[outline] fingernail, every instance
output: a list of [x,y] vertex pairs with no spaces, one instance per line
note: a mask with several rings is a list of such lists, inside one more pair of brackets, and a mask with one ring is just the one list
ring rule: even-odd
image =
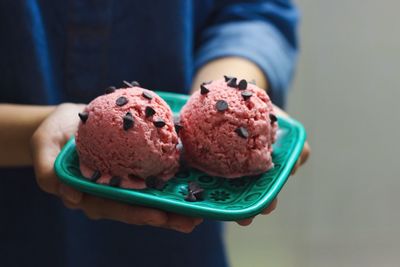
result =
[[158,225],[157,225],[151,221],[147,221],[143,223],[143,225],[148,226],[158,227]]
[[171,228],[177,231],[180,231],[181,233],[181,226],[177,225],[171,225]]
[[181,227],[177,229],[176,230],[182,233],[186,233],[187,234],[192,232],[194,228],[194,226],[189,228],[188,227],[184,228]]
[[195,221],[195,226],[197,226],[203,222],[203,219],[199,218],[196,218]]
[[60,193],[60,195],[68,201],[74,204],[79,204],[82,198],[82,193],[68,186],[61,184],[59,189]]
[[174,230],[182,233],[186,233],[186,230],[180,225],[171,225],[170,228]]
[[163,223],[158,221],[153,220],[149,220],[145,223],[151,226],[159,227],[163,225]]

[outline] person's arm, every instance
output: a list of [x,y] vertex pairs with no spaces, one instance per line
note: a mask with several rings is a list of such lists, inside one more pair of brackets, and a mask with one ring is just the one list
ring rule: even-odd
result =
[[45,118],[56,108],[52,106],[45,106],[23,105],[0,103],[0,163],[0,167],[6,167],[27,166],[32,165],[32,159],[29,146],[31,137],[34,132]]
[[83,110],[84,105],[67,103],[56,106],[38,106],[7,104],[0,104],[0,167],[15,167],[33,165],[38,185],[42,190],[59,197],[68,208],[81,210],[91,219],[108,219],[136,225],[149,225],[177,230],[183,232],[190,232],[203,220],[199,218],[194,218],[145,207],[126,204],[85,194],[61,183],[55,175],[53,166],[56,158],[62,147],[77,130],[79,119],[77,114]]
[[[201,83],[211,80],[220,79],[225,75],[237,77],[241,79],[255,80],[258,86],[267,90],[270,95],[275,99],[275,104],[282,106],[293,74],[297,55],[297,38],[296,33],[297,29],[298,13],[290,0],[239,1],[227,0],[219,0],[216,5],[212,18],[200,34],[195,63],[196,67],[196,73],[192,86],[192,92],[199,89]],[[293,172],[306,161],[310,151],[307,142]],[[268,214],[276,208],[277,200],[275,199],[261,214]],[[244,226],[251,224],[253,218],[248,218],[237,222]],[[281,116],[289,116],[275,105],[275,112]]]
[[[283,107],[285,97],[292,79],[298,53],[297,28],[299,17],[298,11],[291,0],[217,0],[213,7],[213,11],[196,39],[195,62],[195,71],[199,76],[203,71],[203,67],[213,61],[221,58],[238,57],[245,59],[258,67],[268,82],[268,90],[276,105]],[[241,64],[234,67],[228,65],[223,74],[230,75],[230,71],[235,72],[238,66],[242,68]],[[245,75],[246,70],[239,70]]]

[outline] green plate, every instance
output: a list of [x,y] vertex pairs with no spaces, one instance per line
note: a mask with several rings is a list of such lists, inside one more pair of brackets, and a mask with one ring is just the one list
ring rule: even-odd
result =
[[[300,154],[305,141],[306,135],[304,128],[300,123],[292,119],[280,117],[278,119],[279,126],[278,139],[274,146],[273,158],[274,168],[257,177],[244,177],[236,179],[228,179],[210,176],[200,171],[193,169],[177,173],[166,185],[162,190],[152,189],[144,189],[140,190],[124,189],[93,183],[83,177],[79,169],[79,162],[73,138],[65,145],[55,162],[55,170],[61,181],[83,192],[128,203],[149,206],[173,212],[199,217],[230,221],[251,217],[261,212],[277,195],[287,180]],[[183,95],[164,92],[157,92],[171,107],[174,113],[178,114],[180,109],[188,99],[188,95]],[[205,200],[194,202],[184,201],[187,191],[188,181],[196,181],[204,190],[203,196]]]

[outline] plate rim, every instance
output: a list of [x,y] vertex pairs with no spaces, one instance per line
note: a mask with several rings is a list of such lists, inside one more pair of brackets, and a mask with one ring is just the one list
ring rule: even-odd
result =
[[[197,206],[190,202],[181,202],[171,199],[161,199],[157,196],[137,190],[120,188],[112,188],[106,185],[97,184],[84,179],[72,176],[64,170],[63,161],[67,154],[71,153],[71,150],[75,150],[75,138],[73,137],[67,142],[57,157],[54,165],[56,173],[61,181],[82,191],[90,194],[130,203],[149,206],[177,212],[174,207],[182,210],[183,215],[186,211],[192,214],[196,214],[205,218],[209,218],[227,221],[244,219],[255,215],[259,213],[275,198],[289,178],[291,171],[300,155],[306,138],[306,134],[303,126],[298,122],[291,118],[278,117],[278,121],[284,121],[297,131],[297,139],[290,155],[286,160],[286,163],[279,175],[260,199],[246,207],[241,209],[237,209],[229,210],[221,208],[214,208],[203,206]],[[197,215],[188,215],[192,217]]]

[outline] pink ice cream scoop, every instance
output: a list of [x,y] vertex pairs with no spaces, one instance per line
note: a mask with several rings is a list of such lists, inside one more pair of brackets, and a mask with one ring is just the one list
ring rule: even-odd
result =
[[189,165],[205,172],[211,175],[232,178],[250,175],[256,175],[266,171],[273,167],[272,156],[272,144],[276,141],[277,119],[273,112],[273,106],[266,92],[255,85],[232,77],[225,77],[225,79],[202,84],[200,89],[192,95],[181,111],[180,122],[182,126],[180,134],[184,149],[184,156]]
[[167,103],[152,91],[137,86],[135,87],[109,90],[106,94],[98,97],[91,102],[79,116],[81,120],[76,137],[76,146],[79,157],[81,171],[84,176],[99,183],[126,188],[140,189],[148,187],[160,187],[178,171],[179,153],[177,149],[178,137],[174,129],[173,114]]

